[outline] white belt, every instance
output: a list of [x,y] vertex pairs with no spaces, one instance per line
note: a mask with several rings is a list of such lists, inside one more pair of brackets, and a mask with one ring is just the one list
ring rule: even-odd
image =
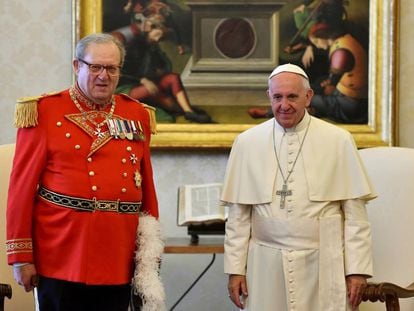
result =
[[319,221],[310,219],[278,220],[261,216],[253,212],[252,219],[252,238],[257,244],[279,249],[290,249],[294,250],[315,249],[319,249]]

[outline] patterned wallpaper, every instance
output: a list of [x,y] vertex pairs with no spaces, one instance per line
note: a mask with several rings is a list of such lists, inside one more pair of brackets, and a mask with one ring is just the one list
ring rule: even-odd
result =
[[[0,0],[0,37],[1,41],[0,60],[1,73],[0,78],[0,105],[2,109],[0,116],[0,144],[11,143],[15,140],[15,130],[12,125],[14,106],[17,97],[30,96],[58,90],[68,87],[72,80],[71,66],[72,52],[72,0],[57,1],[53,0]],[[155,180],[159,197],[161,220],[166,236],[186,236],[186,229],[176,227],[176,199],[178,186],[183,184],[217,182],[222,181],[227,158],[227,152],[207,152],[202,150],[190,152],[153,152],[153,161]],[[400,36],[401,45],[400,52],[400,146],[414,147],[414,109],[414,90],[412,86],[414,73],[414,59],[411,55],[414,48],[414,29],[411,25],[411,18],[414,14],[414,2],[410,0],[400,0],[401,13]],[[192,306],[197,305],[197,310],[232,310],[226,295],[226,279],[222,272],[222,257],[219,256],[212,269],[199,286],[195,287],[180,305],[179,310],[193,310]],[[191,283],[211,258],[201,255],[190,255],[195,257],[188,258],[178,255],[167,255],[164,261],[162,274],[167,287],[167,301],[170,306],[186,290],[186,285]],[[184,274],[179,268],[184,263],[187,268]]]

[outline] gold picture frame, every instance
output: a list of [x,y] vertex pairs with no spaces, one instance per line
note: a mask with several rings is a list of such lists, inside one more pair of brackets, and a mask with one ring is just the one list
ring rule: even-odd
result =
[[[340,124],[339,126],[349,130],[352,134],[359,148],[378,146],[391,146],[398,145],[398,48],[399,44],[398,27],[399,0],[388,1],[384,0],[369,0],[369,7],[369,110],[368,123],[360,125],[348,124]],[[187,148],[199,148],[222,149],[230,148],[236,136],[241,132],[253,126],[254,124],[181,124],[173,123],[169,124],[159,123],[157,127],[158,133],[153,136],[151,146],[156,149]],[[80,38],[90,33],[102,31],[102,0],[73,0],[73,45]]]

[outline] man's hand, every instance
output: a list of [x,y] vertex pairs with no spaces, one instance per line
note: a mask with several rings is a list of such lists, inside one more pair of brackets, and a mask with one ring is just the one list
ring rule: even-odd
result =
[[14,278],[19,285],[23,286],[26,292],[28,292],[38,285],[38,278],[36,269],[34,264],[29,263],[29,264],[13,266],[13,270]]
[[306,69],[307,68],[308,68],[314,60],[314,53],[312,45],[308,45],[306,48],[304,53],[302,57],[302,63]]
[[362,275],[350,275],[346,277],[347,291],[349,300],[351,305],[354,310],[358,307],[362,300],[362,294],[367,284],[366,277]]
[[244,299],[247,298],[248,294],[246,278],[244,275],[239,275],[231,274],[233,275],[229,275],[229,279],[228,286],[229,297],[236,306],[241,309],[244,309]]

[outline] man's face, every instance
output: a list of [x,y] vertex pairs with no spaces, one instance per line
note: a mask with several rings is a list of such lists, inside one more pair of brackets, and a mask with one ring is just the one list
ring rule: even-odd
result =
[[272,111],[278,123],[284,128],[291,128],[296,126],[302,119],[305,113],[305,110],[310,104],[311,99],[313,95],[313,90],[305,88],[304,79],[298,74],[287,72],[282,72],[273,77],[270,81],[269,88],[267,92],[268,97],[271,103]]
[[[84,94],[91,100],[96,103],[104,105],[109,102],[114,93],[119,80],[119,75],[109,75],[106,69],[102,70],[99,74],[90,72],[88,65],[76,59],[73,62],[74,71],[77,76],[78,85]],[[108,66],[120,66],[120,53],[118,47],[112,43],[99,43],[101,44],[92,43],[87,48],[83,60],[91,64],[98,64]]]

